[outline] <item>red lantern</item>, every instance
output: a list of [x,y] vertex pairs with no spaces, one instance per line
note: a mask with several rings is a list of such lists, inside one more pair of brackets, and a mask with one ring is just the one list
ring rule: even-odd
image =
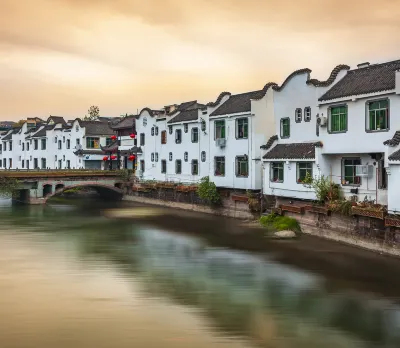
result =
[[132,161],[136,158],[135,155],[131,155],[127,158],[131,161]]
[[114,135],[112,135],[111,138],[112,140],[116,140],[118,138]]
[[118,156],[112,155],[111,158],[111,160],[115,160],[117,157]]
[[107,161],[108,160],[108,156],[104,156],[103,159],[103,161]]
[[135,139],[136,137],[136,136],[133,132],[131,135],[130,133],[130,138]]

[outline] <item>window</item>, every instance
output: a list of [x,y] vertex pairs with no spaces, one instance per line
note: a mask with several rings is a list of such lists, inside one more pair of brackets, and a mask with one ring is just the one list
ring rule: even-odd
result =
[[198,175],[199,173],[199,169],[198,160],[194,159],[193,161],[192,159],[191,166],[191,171],[192,175]]
[[184,152],[184,161],[187,162],[188,160],[188,152]]
[[19,145],[21,145],[21,140],[19,140]]
[[38,167],[38,159],[36,158],[34,158],[34,169],[37,169]]
[[169,152],[169,161],[172,161],[173,160],[173,156],[172,152]]
[[53,142],[57,143],[57,137],[54,138],[55,141]]
[[89,149],[98,149],[99,147],[99,138],[91,137],[87,137],[86,140],[86,147]]
[[12,159],[9,159],[9,169],[13,168],[12,167]]
[[161,144],[166,144],[167,142],[167,134],[166,130],[162,130],[164,131],[161,131]]
[[225,120],[218,120],[220,121],[215,121],[215,139],[225,139]]
[[65,139],[66,140],[64,135],[63,138],[63,143],[65,143]]
[[70,164],[70,160],[67,160],[66,163],[66,167],[67,169],[71,169]]
[[63,155],[63,161],[65,161],[65,155]]
[[58,149],[62,149],[62,143],[60,139],[58,142]]
[[154,136],[154,131],[155,131],[153,126],[151,129],[151,136]]
[[159,128],[157,125],[155,128],[155,135],[158,136],[159,132]]
[[378,101],[368,102],[368,117],[367,130],[372,131],[380,131],[389,129],[389,110],[388,106],[389,106],[388,100],[382,100]]
[[347,129],[347,106],[339,106],[337,107],[332,107],[330,110],[330,131],[333,133],[341,132],[345,132]]
[[24,169],[24,166],[25,162],[26,161],[22,160],[22,169]]
[[155,155],[155,161],[158,162],[159,158],[158,152],[156,152]]
[[306,122],[310,122],[311,120],[311,107],[305,107],[304,112],[304,121]]
[[296,123],[300,123],[302,120],[302,109],[298,108],[295,111],[295,121]]
[[76,125],[75,129],[77,133],[79,130],[79,125]]
[[184,124],[184,132],[187,133],[188,133],[188,124]]
[[[112,144],[113,140],[110,138],[106,138],[106,146],[110,146]],[[67,142],[69,141],[68,139]]]
[[181,160],[176,160],[175,166],[175,170],[176,174],[181,174],[182,170],[182,165]]
[[22,143],[22,151],[26,150],[25,149],[25,143]]
[[201,153],[201,161],[204,162],[206,161],[206,153],[207,152],[203,151]]
[[308,173],[311,178],[313,177],[313,163],[311,162],[298,162],[297,165],[297,181],[298,183],[302,183],[307,176]]
[[165,160],[161,160],[161,173],[165,174],[167,171],[167,161]]
[[42,150],[46,150],[46,139],[41,139],[41,148]]
[[151,162],[154,162],[154,153],[151,153]]
[[42,169],[46,169],[46,158],[41,158],[41,167]]
[[197,127],[193,127],[195,128],[192,128],[191,133],[191,142],[194,143],[198,143],[199,139],[199,131]]
[[29,141],[28,143],[27,141],[26,146],[27,151],[29,151],[30,146],[29,145]]
[[76,146],[77,148],[80,144],[80,140],[78,137],[76,140]]
[[248,175],[248,156],[237,156],[236,159],[236,176],[239,177],[247,177]]
[[169,132],[169,134],[172,134],[173,132],[172,126],[170,126],[172,125],[168,126]]
[[239,139],[244,139],[248,138],[248,118],[240,118],[236,120],[236,138]]
[[29,160],[26,160],[26,169],[29,169]]
[[283,162],[276,162],[270,164],[271,171],[270,176],[270,180],[273,182],[283,182],[284,180],[284,166]]
[[385,189],[387,188],[388,176],[386,169],[384,166],[384,159],[382,159],[378,161],[378,188],[381,189]]
[[224,176],[225,174],[225,157],[221,156],[222,157],[215,157],[214,164],[215,170],[214,174],[216,175],[214,176]]
[[6,168],[6,159],[3,159],[3,167]]
[[140,169],[142,173],[145,171],[145,161],[144,160],[140,160]]
[[204,133],[206,130],[206,123],[204,119],[202,119],[201,122],[201,129]]
[[280,128],[281,138],[289,138],[290,136],[290,118],[282,118],[280,121]]
[[58,169],[62,169],[62,162],[60,159],[58,162]]
[[342,161],[342,185],[357,185],[361,184],[361,178],[357,176],[356,175],[356,167],[357,165],[361,165],[361,160],[358,158],[344,158]]
[[182,142],[182,130],[180,129],[176,129],[175,134],[175,141],[177,144]]
[[66,146],[67,149],[70,149],[70,139],[67,139]]
[[38,150],[38,139],[35,139],[34,142],[34,150]]
[[145,133],[140,133],[140,146],[144,146],[145,144]]
[[22,157],[20,155],[18,160],[21,161]]
[[55,161],[57,161],[57,155],[55,155]]
[[10,141],[9,144],[9,151],[12,151],[12,141]]

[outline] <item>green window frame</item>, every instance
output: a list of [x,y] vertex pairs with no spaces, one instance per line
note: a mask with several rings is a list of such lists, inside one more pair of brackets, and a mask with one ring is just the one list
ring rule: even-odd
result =
[[193,129],[192,127],[191,134],[191,142],[194,143],[198,143],[199,139],[199,131],[198,127],[194,127]]
[[215,167],[214,175],[217,176],[225,176],[225,157],[223,156],[219,156],[214,158],[214,169]]
[[100,147],[99,142],[99,138],[97,137],[87,137],[86,140],[86,148],[91,149],[98,149]]
[[175,166],[175,170],[176,174],[181,174],[182,172],[182,162],[179,158],[178,160],[176,160]]
[[248,177],[249,171],[249,169],[248,156],[237,156],[236,159],[236,176],[239,177]]
[[215,134],[214,139],[225,139],[225,120],[219,120],[215,121]]
[[193,159],[191,163],[191,169],[192,175],[198,175],[199,173],[199,164],[197,159]]
[[338,106],[330,108],[330,132],[333,133],[338,133],[345,132],[347,131],[348,119],[348,110],[346,105],[341,105],[343,106]]
[[248,118],[239,118],[237,119],[236,120],[236,138],[239,139],[247,139],[248,137]]
[[280,121],[280,130],[281,138],[289,138],[290,136],[290,118],[282,118]]
[[360,185],[361,183],[361,178],[358,176],[356,176],[356,167],[357,165],[361,165],[361,159],[359,158],[343,158],[342,161],[342,185]]
[[302,183],[307,176],[308,173],[312,178],[313,176],[313,162],[298,162],[297,165],[297,183]]
[[385,100],[380,100],[368,102],[368,111],[367,130],[372,131],[385,131],[389,129],[389,102],[386,98]]
[[164,158],[162,161],[161,159],[161,173],[163,174],[167,173],[167,162]]
[[274,162],[270,164],[270,181],[273,182],[277,182],[282,183],[284,180],[284,163],[282,162]]

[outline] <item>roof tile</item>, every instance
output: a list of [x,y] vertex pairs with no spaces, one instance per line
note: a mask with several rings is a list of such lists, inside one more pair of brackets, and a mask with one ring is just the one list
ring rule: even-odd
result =
[[296,143],[282,144],[278,144],[274,147],[267,153],[263,157],[263,159],[315,159],[315,147],[322,147],[322,142],[311,142],[309,143]]

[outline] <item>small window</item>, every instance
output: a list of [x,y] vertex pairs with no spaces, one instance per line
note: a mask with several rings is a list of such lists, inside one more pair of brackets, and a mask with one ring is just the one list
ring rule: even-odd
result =
[[284,180],[284,166],[283,162],[276,162],[270,164],[271,171],[270,176],[270,180],[273,182],[283,182]]
[[307,177],[307,173],[312,179],[313,175],[313,163],[311,162],[298,162],[297,165],[297,183],[302,183],[305,179]]
[[332,107],[330,110],[330,131],[333,133],[347,132],[347,106],[339,106],[337,107]]
[[62,143],[60,139],[58,142],[58,149],[62,149]]
[[25,147],[25,143],[22,143],[22,151],[24,151]]
[[157,151],[155,154],[155,162],[158,162],[159,158],[158,153]]
[[58,140],[56,136],[54,139],[56,141],[54,141],[57,145]]
[[184,152],[184,161],[187,162],[188,160],[188,152]]
[[206,123],[204,119],[202,119],[201,122],[201,129],[204,133],[206,130]]
[[311,107],[305,107],[304,112],[304,121],[306,122],[310,122],[311,120]]
[[86,140],[86,147],[89,149],[98,149],[100,147],[99,144],[99,138],[95,137],[87,137]]
[[239,139],[247,139],[248,137],[248,118],[240,118],[236,120],[236,138]]
[[368,115],[367,130],[372,131],[385,131],[389,129],[389,104],[388,100],[382,100],[378,101],[368,102]]
[[63,138],[63,143],[65,143],[65,139],[66,140],[64,135]]
[[298,108],[295,111],[295,121],[296,123],[300,123],[302,120],[302,109]]
[[78,137],[76,140],[76,146],[79,146],[80,144],[80,140]]
[[173,160],[173,156],[172,152],[169,152],[169,161],[172,161]]
[[154,153],[151,153],[151,162],[154,162]]
[[169,130],[169,134],[172,134],[173,133],[173,129],[171,125],[169,125],[168,128]]
[[237,156],[236,159],[236,176],[239,177],[248,177],[248,168],[249,170],[248,161],[248,156]]
[[42,169],[46,169],[46,158],[41,158],[41,167]]
[[38,139],[35,139],[34,142],[34,150],[38,150]]
[[151,136],[154,136],[155,130],[153,126],[151,129]]
[[193,128],[192,127],[191,134],[191,142],[194,143],[198,143],[199,139],[199,131],[197,127]]
[[215,176],[224,176],[225,174],[225,157],[221,156],[219,157],[215,157],[214,164],[215,170],[214,172]]
[[70,160],[67,160],[66,163],[66,167],[67,169],[71,169],[70,162]]
[[55,155],[55,161],[57,161],[57,155]]
[[166,144],[167,142],[167,134],[166,130],[162,130],[164,131],[161,131],[161,144]]
[[140,146],[144,146],[145,144],[145,133],[141,133],[140,136]]
[[46,142],[46,139],[41,139],[41,148],[42,150],[46,150],[46,144],[47,146]]
[[217,139],[225,139],[225,120],[218,120],[220,121],[215,121],[215,134],[214,138]]
[[155,128],[155,135],[158,136],[159,132],[159,128],[157,125]]
[[70,139],[67,139],[66,146],[67,149],[70,149]]
[[203,151],[201,153],[201,161],[204,162],[206,161],[206,153],[207,152]]
[[184,132],[187,133],[188,133],[188,124],[184,124]]
[[198,160],[194,159],[193,161],[192,159],[191,167],[191,171],[192,175],[198,175],[199,173],[199,169]]
[[63,161],[65,161],[65,155],[63,155]]
[[361,159],[359,158],[344,158],[342,161],[342,185],[360,185],[361,183],[361,178],[358,176],[356,176],[356,167],[357,165],[361,165]]
[[29,151],[30,145],[28,141],[26,144],[26,148],[28,152]]
[[182,142],[182,130],[180,129],[176,129],[175,134],[175,142],[178,144]]
[[144,160],[140,160],[140,169],[142,173],[145,171],[145,161]]
[[167,161],[165,160],[161,160],[161,173],[165,174],[167,171]]
[[181,160],[176,160],[175,166],[175,170],[176,174],[181,174],[182,170],[182,165]]
[[[24,164],[25,164],[24,162],[26,161],[22,160],[22,167],[24,169]],[[0,164],[1,167],[1,164]],[[2,163],[0,162],[0,163]]]
[[289,138],[290,136],[290,118],[282,118],[280,121],[280,126],[281,138]]
[[79,131],[79,127],[80,126],[76,125],[75,130],[77,133]]

